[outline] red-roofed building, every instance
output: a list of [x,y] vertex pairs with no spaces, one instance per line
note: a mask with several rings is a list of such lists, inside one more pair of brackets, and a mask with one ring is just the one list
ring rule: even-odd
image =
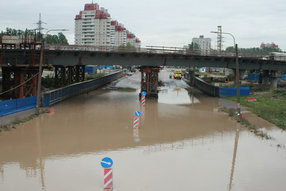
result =
[[268,48],[278,48],[278,44],[277,46],[276,44],[272,42],[271,44],[269,43],[266,44],[262,42],[260,46],[261,49]]
[[110,15],[107,10],[101,7],[97,4],[92,3],[84,5],[84,10],[79,12],[79,14],[75,16],[75,44],[78,45],[106,46],[117,46],[126,45],[127,41],[134,46],[140,45],[140,40],[135,37],[135,35],[127,31],[124,25],[115,20],[111,20]]

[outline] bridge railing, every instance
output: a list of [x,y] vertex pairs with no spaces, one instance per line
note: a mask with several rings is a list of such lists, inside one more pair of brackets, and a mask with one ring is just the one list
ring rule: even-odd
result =
[[[186,48],[175,47],[155,46],[147,46],[146,48],[126,47],[103,46],[101,46],[79,45],[46,45],[45,48],[47,50],[52,50],[73,51],[78,51],[99,52],[120,52],[141,53],[163,54],[176,54],[180,55],[209,56],[214,56],[231,57],[235,58],[235,53],[233,52],[229,52],[223,51],[219,52],[215,50],[208,51],[202,52],[203,51],[195,50],[191,51]],[[251,54],[239,53],[239,57],[243,57],[265,59],[265,55],[257,55]]]
[[43,106],[45,107],[49,106],[73,96],[88,92],[95,89],[100,87],[117,79],[121,77],[123,73],[121,72],[117,72],[97,79],[93,79],[69,85],[68,86],[53,90],[46,92],[45,91],[42,95],[43,99]]

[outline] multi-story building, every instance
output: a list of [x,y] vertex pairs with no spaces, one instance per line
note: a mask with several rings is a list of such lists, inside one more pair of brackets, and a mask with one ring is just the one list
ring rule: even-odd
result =
[[209,54],[211,49],[211,38],[204,38],[204,36],[202,35],[200,35],[199,38],[193,38],[192,40],[194,47],[196,43],[197,44],[199,49],[202,54]]
[[127,37],[126,28],[124,28],[123,24],[119,23],[116,21],[111,21],[111,46],[115,46],[118,47],[116,46],[126,45],[126,41]]
[[276,44],[272,42],[270,45],[270,43],[266,43],[266,44],[262,42],[260,46],[261,49],[268,48],[275,48],[273,49],[277,48],[276,49],[278,48],[278,44],[277,46]]
[[135,47],[140,47],[140,40],[135,37],[134,34],[131,38],[129,33],[126,29],[123,24],[119,23],[115,20],[111,20],[110,15],[106,9],[100,8],[98,4],[92,4],[85,4],[84,10],[79,13],[75,18],[75,44],[78,45],[106,46],[112,46],[117,47],[122,45],[126,46],[128,42]]

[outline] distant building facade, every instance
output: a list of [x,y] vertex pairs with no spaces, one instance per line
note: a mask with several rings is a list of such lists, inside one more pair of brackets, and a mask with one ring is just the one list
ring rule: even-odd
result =
[[277,46],[276,44],[272,42],[273,43],[266,43],[266,44],[262,42],[260,46],[261,49],[268,48],[278,48],[278,44]]
[[85,4],[84,10],[79,13],[75,18],[75,44],[78,45],[104,46],[110,46],[117,47],[122,45],[126,46],[129,42],[133,47],[139,48],[142,42],[133,34],[128,31],[124,26],[124,25],[115,20],[112,20],[109,13],[107,9],[100,8],[98,4],[91,3],[93,4]]
[[197,44],[199,47],[199,49],[202,54],[209,54],[211,49],[211,38],[204,38],[204,36],[202,35],[200,35],[199,38],[194,38],[192,39],[193,45]]

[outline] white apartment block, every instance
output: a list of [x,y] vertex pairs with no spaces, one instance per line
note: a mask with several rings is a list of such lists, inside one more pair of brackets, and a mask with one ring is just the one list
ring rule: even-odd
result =
[[201,34],[199,38],[193,38],[192,41],[194,45],[195,43],[198,44],[199,47],[202,54],[209,54],[211,49],[211,38],[204,38],[203,34],[202,36]]
[[92,4],[85,4],[84,10],[79,13],[75,18],[75,44],[78,45],[104,46],[112,46],[117,47],[123,45],[127,45],[128,42],[135,47],[140,47],[141,43],[139,39],[134,36],[136,35],[130,33],[124,28],[123,24],[117,22],[116,20],[112,21],[110,15],[106,9],[100,8],[98,4]]

